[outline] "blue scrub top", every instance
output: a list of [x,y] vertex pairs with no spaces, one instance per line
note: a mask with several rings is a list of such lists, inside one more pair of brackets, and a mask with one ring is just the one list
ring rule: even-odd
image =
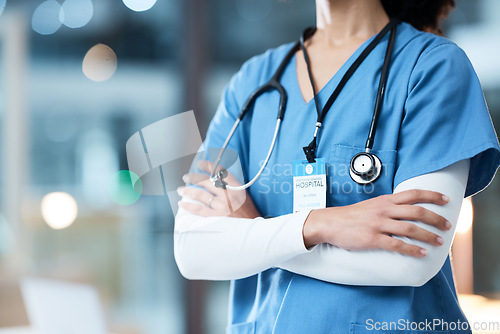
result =
[[[377,196],[391,193],[398,184],[413,177],[438,170],[464,159],[472,159],[466,195],[470,196],[485,188],[492,179],[500,162],[500,150],[478,79],[465,53],[451,41],[435,35],[421,32],[406,23],[399,23],[385,99],[377,127],[373,151],[383,162],[383,174],[373,185],[363,186],[354,183],[349,176],[349,161],[354,154],[363,151],[372,116],[381,69],[388,39],[388,34],[362,64],[348,82],[326,116],[320,133],[317,157],[325,158],[327,165],[327,206],[348,205]],[[457,323],[467,321],[458,304],[450,264],[449,257],[439,273],[422,287],[360,286],[333,284],[274,268],[244,279],[232,281],[228,333],[383,333],[374,329],[376,324],[404,321],[419,323],[436,319]],[[288,104],[275,148],[265,172],[248,190],[262,216],[278,216],[292,213],[292,161],[304,159],[303,147],[311,141],[317,116],[313,100],[305,102],[298,87],[295,56],[284,70],[281,81],[288,94]],[[247,98],[254,89],[268,81],[292,45],[287,44],[248,60],[226,87],[219,107],[208,131],[205,148],[220,148]],[[273,90],[258,97],[252,112],[247,114],[228,146],[239,154],[245,180],[252,179],[261,166],[273,136],[280,95]],[[318,94],[321,108],[325,103],[345,72],[371,40],[359,48]],[[453,330],[435,333],[471,333],[466,331]],[[410,333],[405,331],[391,330],[390,333]]]

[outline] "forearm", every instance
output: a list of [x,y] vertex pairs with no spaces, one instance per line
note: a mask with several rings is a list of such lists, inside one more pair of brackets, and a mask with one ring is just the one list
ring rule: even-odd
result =
[[395,193],[410,189],[419,189],[435,191],[447,195],[450,199],[449,203],[444,206],[429,204],[420,205],[446,218],[453,225],[450,230],[443,232],[432,226],[417,222],[412,223],[442,237],[444,241],[443,246],[434,246],[408,238],[399,238],[410,244],[421,246],[428,251],[426,257],[418,258],[383,250],[362,250],[350,251],[326,244],[317,245],[310,253],[297,256],[280,265],[281,268],[303,275],[335,283],[360,285],[411,286],[422,285],[435,275],[441,268],[448,254],[452,242],[461,205],[467,182],[469,167],[469,161],[465,160],[436,172],[414,178],[403,182],[395,189]]
[[174,239],[174,255],[179,269],[183,276],[189,279],[224,280],[238,279],[253,275],[294,257],[308,252],[303,243],[302,228],[307,213],[300,213],[287,215],[269,219],[258,218],[250,219],[223,217],[203,217],[192,214],[181,208],[176,216]]

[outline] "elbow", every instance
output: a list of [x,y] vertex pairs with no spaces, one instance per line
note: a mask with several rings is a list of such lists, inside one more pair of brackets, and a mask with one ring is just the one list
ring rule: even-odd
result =
[[185,279],[192,280],[197,280],[201,279],[198,275],[197,271],[190,265],[185,262],[181,261],[179,261],[176,257],[176,261],[178,269],[180,273]]
[[416,287],[420,287],[426,284],[433,276],[434,275],[429,275],[425,272],[423,273],[418,273],[409,277],[405,279],[405,281],[403,285],[407,286]]
[[200,262],[196,261],[196,257],[193,253],[193,249],[188,246],[186,240],[181,236],[176,236],[174,239],[174,258],[177,265],[179,271],[184,278],[191,280],[195,280],[204,279],[202,276],[202,271],[200,267]]
[[174,258],[177,265],[179,271],[183,277],[187,279],[192,280],[202,279],[200,276],[200,271],[197,267],[195,263],[189,257],[180,247],[174,246]]
[[177,267],[181,275],[185,278],[191,280],[195,279],[194,271],[188,261],[186,261],[182,253],[183,252],[177,249],[179,248],[175,246],[174,249],[174,258],[177,265]]
[[190,280],[203,279],[201,276],[203,271],[198,260],[197,250],[200,248],[197,246],[198,240],[193,240],[194,236],[188,229],[179,228],[182,227],[189,227],[192,222],[189,218],[190,216],[181,210],[180,209],[175,218],[174,239],[174,259],[177,265],[179,271],[183,277]]
[[433,278],[439,271],[442,266],[429,265],[424,259],[420,258],[416,258],[407,262],[407,266],[403,266],[403,267],[400,273],[400,281],[398,285],[404,286],[419,287],[423,286]]

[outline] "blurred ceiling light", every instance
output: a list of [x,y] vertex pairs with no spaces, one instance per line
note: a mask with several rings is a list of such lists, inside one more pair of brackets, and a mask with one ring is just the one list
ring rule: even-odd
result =
[[457,224],[457,233],[464,234],[468,232],[471,228],[473,223],[473,207],[471,198],[470,197],[463,200],[461,209]]
[[6,0],[0,0],[0,15],[2,14],[6,5]]
[[137,12],[144,11],[148,10],[153,7],[157,0],[122,0],[125,5],[130,9]]
[[79,28],[84,26],[90,21],[93,16],[93,5],[91,0],[66,0],[62,5],[59,18],[62,24],[63,24],[70,28]]
[[61,8],[60,4],[54,0],[47,0],[39,5],[35,10],[32,17],[32,29],[36,32],[43,35],[49,35],[54,33],[60,28],[61,24],[61,17],[65,18],[64,17],[64,13]]
[[84,58],[82,68],[84,74],[90,79],[94,81],[99,82],[105,81],[111,78],[115,72],[117,67],[117,58],[115,52],[111,48],[106,45],[102,44],[97,44],[88,51]]
[[272,8],[272,1],[266,0],[235,0],[236,9],[239,15],[244,19],[251,22],[256,22],[261,21],[268,17],[271,12]]
[[53,192],[44,196],[41,203],[41,209],[42,217],[49,226],[54,229],[63,229],[71,225],[75,220],[77,216],[78,210],[77,204],[74,198],[69,194],[62,192]]

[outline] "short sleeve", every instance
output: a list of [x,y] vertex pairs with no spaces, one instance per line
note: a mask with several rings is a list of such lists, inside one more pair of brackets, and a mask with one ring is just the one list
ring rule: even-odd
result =
[[500,150],[497,137],[486,105],[480,83],[470,62],[464,52],[453,43],[446,43],[434,47],[421,54],[410,76],[408,87],[408,94],[399,136],[396,172],[394,180],[394,187],[407,179],[439,170],[463,159],[471,159],[471,166],[465,196],[470,196],[484,189],[492,180],[500,163]]
[[[240,107],[236,96],[237,84],[241,75],[241,70],[231,77],[231,79],[224,89],[218,107],[214,116],[210,123],[204,145],[207,148],[221,148],[233,125],[237,118]],[[239,141],[238,134],[235,135],[229,146],[234,149],[239,149]]]
[[[255,56],[244,63],[238,72],[235,73],[223,90],[220,101],[214,116],[209,125],[206,136],[199,153],[195,160],[202,159],[206,159],[214,163],[239,114],[242,106],[250,92],[254,89],[253,86],[257,85],[255,76],[251,75],[251,69],[256,66],[257,60]],[[228,169],[240,182],[244,182],[247,172],[246,168],[248,161],[248,147],[249,127],[247,122],[241,122],[231,138],[221,160],[220,165]],[[200,172],[194,163],[190,172]]]

